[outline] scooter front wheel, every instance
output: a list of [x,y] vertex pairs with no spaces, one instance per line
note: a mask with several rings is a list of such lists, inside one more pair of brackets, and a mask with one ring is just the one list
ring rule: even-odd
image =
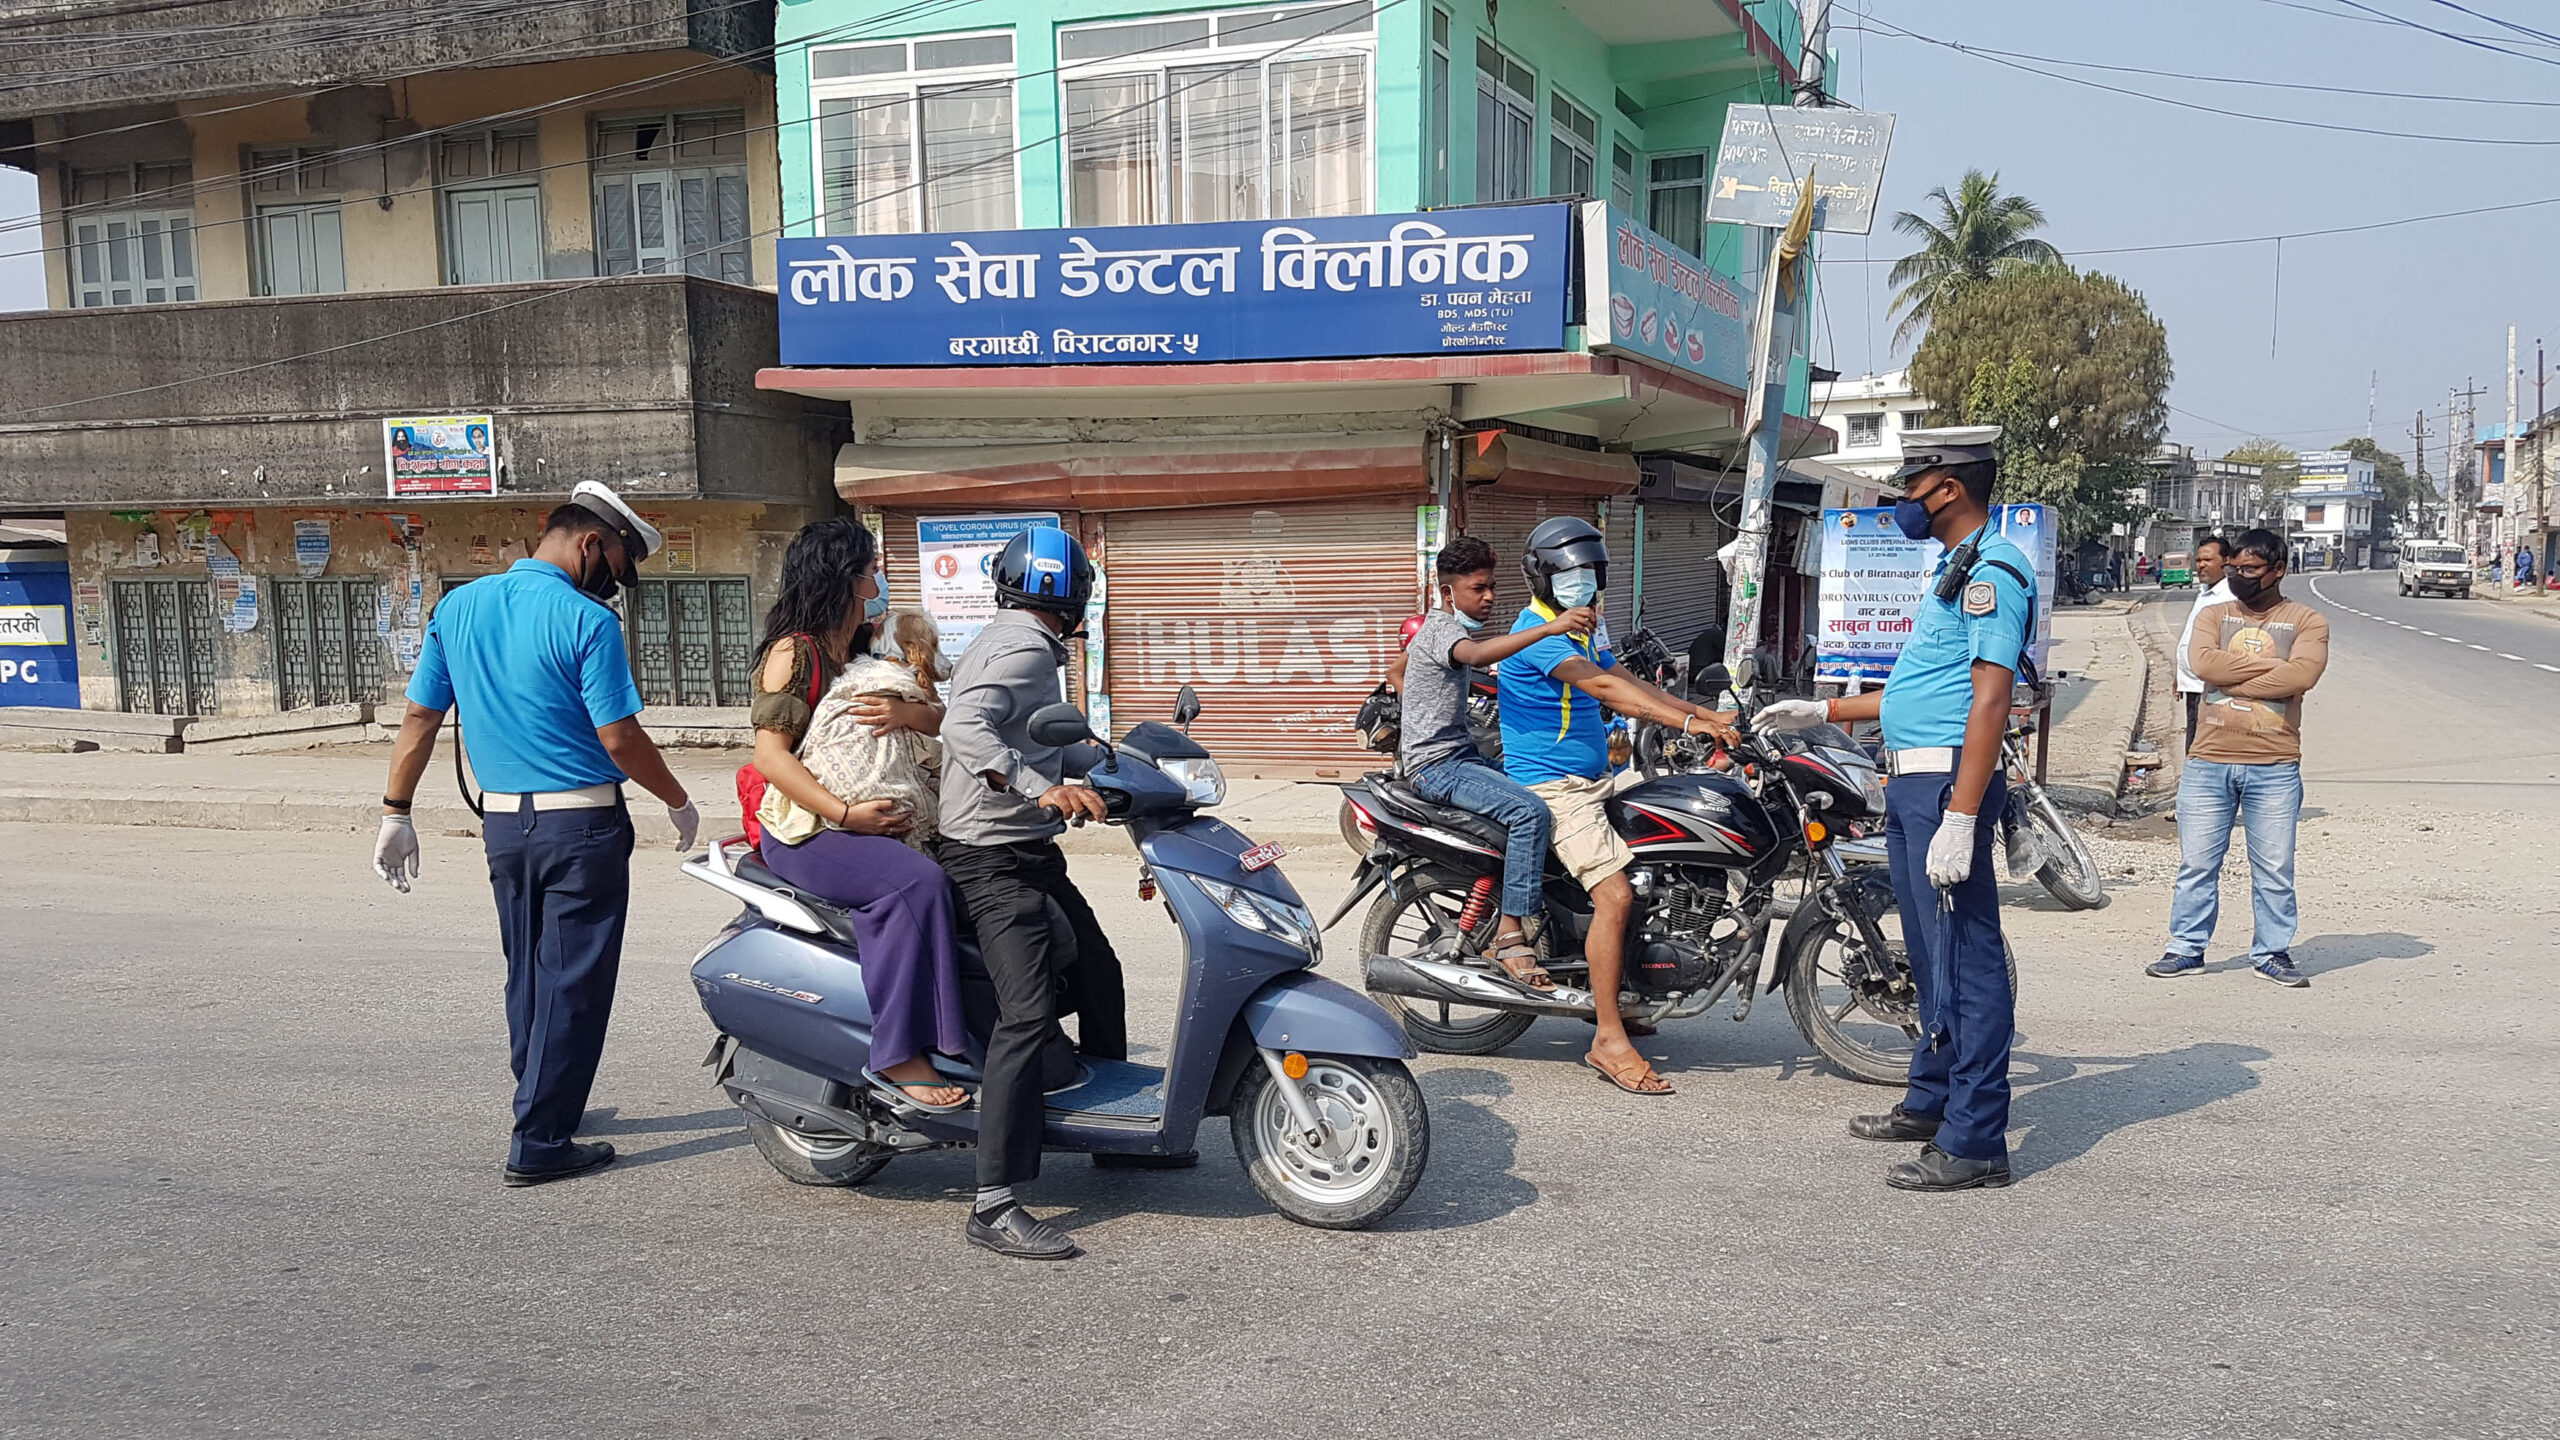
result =
[[[1235,1153],[1261,1195],[1287,1218],[1314,1228],[1363,1229],[1393,1214],[1411,1194],[1427,1163],[1430,1139],[1428,1113],[1418,1084],[1402,1061],[1372,1057],[1308,1055],[1306,1075],[1294,1082],[1282,1082],[1261,1062],[1248,1065],[1230,1114]],[[1299,1131],[1281,1084],[1295,1083],[1319,1120],[1321,1135],[1312,1139]]]
[[806,1134],[750,1113],[745,1116],[749,1134],[760,1153],[777,1172],[792,1183],[811,1186],[843,1187],[859,1185],[878,1174],[895,1155],[888,1147],[862,1140]]

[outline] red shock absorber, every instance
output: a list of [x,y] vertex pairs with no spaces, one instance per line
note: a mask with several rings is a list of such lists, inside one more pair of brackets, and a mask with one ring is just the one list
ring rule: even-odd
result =
[[1475,882],[1459,920],[1461,934],[1471,934],[1482,925],[1495,902],[1496,878],[1489,875],[1480,877]]

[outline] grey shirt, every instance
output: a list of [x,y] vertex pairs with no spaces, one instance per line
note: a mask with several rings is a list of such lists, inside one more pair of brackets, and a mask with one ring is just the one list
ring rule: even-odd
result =
[[1474,675],[1473,668],[1457,664],[1451,653],[1455,644],[1475,634],[1461,623],[1452,608],[1433,610],[1410,642],[1401,696],[1399,771],[1407,776],[1451,756],[1476,754],[1467,720],[1466,703]]
[[[987,846],[1050,839],[1065,830],[1063,822],[1039,814],[1037,797],[1062,779],[1061,750],[1034,742],[1026,728],[1032,713],[1061,699],[1060,669],[1066,658],[1061,642],[1041,619],[1023,610],[1001,610],[969,644],[950,679],[941,736],[944,752],[940,797],[940,830],[944,836],[968,845]],[[1003,776],[1003,787],[990,786],[988,774]]]

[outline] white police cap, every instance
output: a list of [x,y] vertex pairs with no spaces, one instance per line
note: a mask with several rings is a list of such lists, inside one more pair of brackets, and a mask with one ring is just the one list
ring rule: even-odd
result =
[[1998,424],[1906,430],[1902,434],[1903,460],[1892,478],[1899,483],[1934,469],[1995,460],[1994,446],[2002,431]]
[[659,549],[664,537],[609,487],[599,481],[580,481],[571,491],[570,502],[596,515],[612,526],[621,539],[631,562],[635,567]]

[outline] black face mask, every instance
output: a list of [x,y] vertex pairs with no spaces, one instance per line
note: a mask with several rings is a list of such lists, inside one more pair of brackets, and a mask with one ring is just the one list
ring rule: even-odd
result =
[[2259,576],[2244,576],[2236,572],[2226,572],[2224,583],[2229,587],[2234,598],[2244,604],[2250,604],[2257,600],[2264,591],[2276,582],[2272,573]]
[[618,592],[620,582],[600,549],[595,554],[595,567],[590,571],[582,561],[581,572],[576,581],[577,588],[601,602],[609,604]]

